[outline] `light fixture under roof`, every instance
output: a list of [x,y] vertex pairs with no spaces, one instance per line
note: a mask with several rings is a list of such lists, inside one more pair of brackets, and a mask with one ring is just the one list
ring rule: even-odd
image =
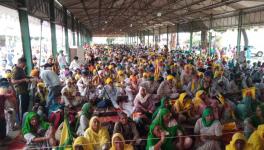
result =
[[122,31],[122,29],[119,30]]
[[102,28],[102,32],[103,31],[106,29]]
[[105,25],[106,24],[109,22],[105,21]]
[[162,13],[160,12],[158,12],[157,15],[159,17],[161,17]]
[[134,25],[130,24],[130,28],[131,27]]

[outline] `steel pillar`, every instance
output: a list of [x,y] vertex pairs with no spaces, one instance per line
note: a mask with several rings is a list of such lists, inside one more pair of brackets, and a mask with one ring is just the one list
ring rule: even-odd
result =
[[241,40],[242,26],[242,12],[239,12],[238,24],[238,28],[237,43],[237,52],[239,55],[241,48]]
[[65,45],[67,57],[67,61],[70,62],[70,57],[71,59],[69,46],[68,37],[68,32],[67,17],[67,12],[66,8],[63,8],[64,15],[63,20],[64,18],[64,27],[65,41]]
[[168,42],[169,44],[168,37],[168,30],[169,30],[167,25],[167,31],[166,29],[167,34],[166,32],[167,36],[166,42],[167,46],[168,47],[169,47]]
[[73,46],[76,46],[76,42],[75,39],[76,41],[75,37],[76,27],[75,21],[73,15],[71,15],[72,25],[72,36],[73,40],[72,38],[73,42]]
[[192,48],[193,42],[193,31],[191,31],[190,34],[190,41],[189,50],[193,49]]
[[[29,75],[31,71],[33,66],[32,61],[31,44],[30,34],[29,29],[28,19],[28,15],[27,11],[20,9],[18,9],[19,18],[21,33],[22,44],[23,50],[23,55],[26,59],[26,71],[28,75]],[[21,0],[20,3],[21,3],[23,7],[27,7],[26,6],[25,0]]]
[[159,26],[158,33],[158,42],[159,44],[161,40],[160,39],[160,30],[161,30]]
[[51,37],[52,53],[53,57],[56,57],[57,55],[57,44],[56,33],[55,18],[55,13],[54,0],[49,0],[50,20]]
[[148,45],[147,47],[149,47],[149,36],[150,32],[148,29],[148,41],[147,45]]
[[156,42],[155,37],[155,31],[153,27],[153,45],[155,48],[155,40]]
[[176,49],[179,48],[180,45],[179,40],[179,25],[178,23],[176,29],[177,27],[176,31],[177,29],[176,33],[177,31],[176,36]]
[[212,30],[211,32],[212,26],[212,15],[210,18],[209,31],[210,29],[209,34],[209,43],[208,52],[209,56],[211,56],[212,46]]

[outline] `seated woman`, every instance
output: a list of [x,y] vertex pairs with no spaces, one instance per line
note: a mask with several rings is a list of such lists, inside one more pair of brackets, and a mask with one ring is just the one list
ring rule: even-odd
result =
[[74,141],[72,149],[73,147],[73,150],[93,150],[93,147],[89,144],[87,143],[89,143],[88,139],[82,136],[79,137],[77,137]]
[[[192,139],[188,137],[183,137],[183,132],[178,128],[180,128],[175,121],[176,120],[171,120],[171,114],[169,110],[165,108],[161,108],[157,116],[150,126],[149,131],[147,143],[147,150],[153,150],[151,149],[158,150],[162,149],[167,150],[177,149],[181,148],[186,149],[190,148],[192,144]],[[174,137],[176,136],[182,136],[176,139],[172,138],[165,138],[168,137]],[[160,140],[158,139],[156,138],[160,138]]]
[[260,104],[262,105],[257,106],[256,111],[256,113],[252,116],[248,118],[244,121],[244,132],[247,138],[251,135],[251,133],[255,131],[259,125],[264,124],[264,104]]
[[147,142],[146,150],[161,150],[163,147],[163,149],[167,149],[171,148],[168,146],[172,146],[172,144],[166,144],[165,146],[165,140],[166,132],[162,130],[160,126],[159,126],[157,121],[154,122],[150,125],[149,130]]
[[112,138],[112,148],[111,146],[110,150],[134,150],[133,146],[129,144],[126,144],[123,136],[121,136],[123,135],[119,133],[115,133]]
[[110,139],[108,131],[106,128],[102,127],[98,117],[96,116],[95,116],[91,118],[89,122],[89,128],[85,131],[84,135],[88,140],[89,143],[96,143],[92,145],[93,149],[94,150],[107,150],[109,147],[108,142],[110,142]]
[[197,120],[199,116],[197,114],[193,108],[193,104],[191,98],[186,94],[188,93],[182,93],[177,101],[175,102],[174,106],[173,110],[174,109],[175,114],[177,114],[179,121],[180,122],[186,122],[188,118],[188,123],[189,121],[192,122],[193,120]]
[[90,118],[91,118],[92,114],[92,105],[89,103],[85,103],[82,107],[80,117],[78,118],[79,126],[77,131],[77,135],[79,136],[83,136],[85,131],[88,127],[88,123]]
[[248,143],[246,137],[244,136],[245,135],[239,132],[238,132],[234,134],[231,141],[229,142],[231,143],[226,146],[226,150],[252,150],[252,148],[253,148],[251,144]]
[[165,108],[171,111],[171,107],[172,109],[170,102],[169,103],[170,98],[168,97],[164,97],[166,96],[162,97],[160,104],[161,103],[160,105],[155,111],[152,116],[152,119],[155,119],[160,110],[160,109]]
[[243,97],[242,101],[239,102],[239,104],[237,104],[236,109],[236,114],[238,118],[239,119],[244,120],[252,115],[252,113],[256,110],[257,102],[257,101],[253,99],[253,96],[251,92],[247,92]]
[[252,144],[253,149],[256,150],[263,150],[264,148],[264,124],[260,125],[259,125],[257,129],[258,130],[256,130],[253,132],[248,140],[248,143],[251,144]]
[[136,113],[140,114],[139,119],[145,118],[147,120],[151,118],[151,114],[154,112],[155,108],[155,103],[156,103],[158,99],[157,95],[149,94],[146,87],[140,86],[139,92],[136,96],[134,102],[134,113]]
[[36,148],[40,149],[46,147],[55,146],[56,142],[55,141],[53,127],[51,126],[47,123],[42,120],[40,120],[36,112],[28,112],[25,117],[24,124],[23,122],[22,132],[25,139],[26,139],[28,149],[29,148]]
[[205,91],[201,90],[200,90],[196,92],[195,97],[193,100],[194,108],[197,111],[198,115],[202,115],[203,110],[205,109],[208,104],[208,100],[206,99],[208,99]]
[[222,127],[221,123],[217,120],[214,119],[213,109],[210,107],[208,107],[203,111],[202,118],[198,119],[195,125],[194,132],[196,134],[201,135],[201,136],[196,138],[196,146],[198,149],[199,150],[213,150],[211,149],[217,150],[221,150],[219,140],[221,139],[222,133]]

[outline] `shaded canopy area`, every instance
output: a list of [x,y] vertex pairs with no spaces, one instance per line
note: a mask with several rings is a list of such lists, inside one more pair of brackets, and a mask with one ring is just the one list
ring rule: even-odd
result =
[[[161,33],[165,33],[167,28],[169,28],[168,32],[183,31],[199,31],[204,30],[230,28],[238,26],[239,14],[243,15],[242,20],[242,26],[246,26],[264,24],[264,0],[25,0],[26,6],[21,5],[21,0],[5,0],[0,2],[0,4],[14,8],[27,10],[29,14],[45,20],[50,20],[50,1],[55,1],[54,12],[55,10],[55,23],[57,24],[66,25],[74,31],[80,29],[80,24],[87,29],[86,33],[95,36],[117,36],[132,35],[138,32],[143,32],[152,34],[158,30]],[[67,9],[67,15],[65,18],[65,9]]]
[[149,30],[156,28],[170,26],[174,26],[177,24],[186,24],[182,30],[190,30],[190,28],[197,29],[195,28],[204,29],[210,26],[203,21],[215,16],[230,13],[234,13],[238,10],[249,8],[258,7],[264,5],[264,1],[260,0],[246,0],[248,1],[240,0],[59,0],[64,6],[85,24],[94,35],[132,33],[136,31]]

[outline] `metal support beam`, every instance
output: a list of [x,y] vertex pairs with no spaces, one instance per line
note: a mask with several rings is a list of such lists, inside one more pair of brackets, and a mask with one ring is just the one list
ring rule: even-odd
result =
[[207,39],[207,32],[208,34],[207,30],[202,30],[201,33],[201,48],[204,49],[207,47],[207,42],[208,44]]
[[77,26],[76,30],[77,34],[77,47],[81,46],[80,45],[80,30],[79,21],[76,21]]
[[193,42],[193,31],[191,31],[190,34],[190,41],[189,50],[193,49],[192,48]]
[[[32,61],[31,44],[29,29],[28,19],[28,15],[27,11],[20,9],[18,11],[19,15],[19,19],[21,32],[22,45],[23,49],[23,55],[26,59],[26,71],[28,75],[29,75],[31,71],[33,66]],[[27,7],[26,6],[25,0],[23,0],[19,1],[23,4],[23,7]]]
[[136,34],[136,43],[138,46],[138,31]]
[[177,39],[176,44],[176,49],[179,48],[180,45],[179,40],[179,25],[178,23],[176,29],[177,27],[176,39],[177,37],[176,41]]
[[64,22],[64,26],[65,40],[65,45],[67,57],[67,61],[70,62],[70,57],[71,59],[69,46],[68,37],[68,32],[67,17],[67,12],[66,8],[63,8],[64,18],[63,16]]
[[53,57],[55,57],[56,59],[57,53],[57,44],[56,33],[55,18],[55,11],[54,2],[55,4],[54,0],[49,0],[50,20],[51,36],[52,53]]
[[167,47],[169,47],[168,42],[169,44],[168,36],[169,38],[168,33],[169,27],[167,25],[167,30],[166,31],[167,37],[166,41]]
[[239,12],[238,24],[238,28],[237,43],[237,54],[239,54],[241,49],[241,35],[242,31],[241,33],[242,29],[242,12]]
[[206,52],[210,55],[208,56],[211,56],[212,46],[212,30],[211,32],[212,26],[212,24],[213,20],[211,15],[210,19],[209,30],[209,43],[208,52]]
[[149,37],[150,31],[148,29],[148,40],[147,47],[149,47]]
[[76,41],[75,37],[76,27],[75,21],[73,15],[71,15],[72,25],[72,34],[73,46],[76,46]]
[[81,47],[82,41],[82,28],[80,22],[79,24],[79,47]]
[[161,40],[160,39],[161,28],[159,26],[158,33],[158,44],[159,44]]
[[155,47],[155,31],[153,27],[153,47]]

